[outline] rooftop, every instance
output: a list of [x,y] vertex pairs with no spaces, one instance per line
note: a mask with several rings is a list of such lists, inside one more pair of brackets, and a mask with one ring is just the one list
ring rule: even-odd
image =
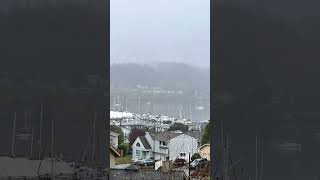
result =
[[121,135],[115,132],[111,131],[110,130],[110,135],[112,136],[116,136],[114,137]]
[[146,136],[139,136],[139,140],[140,139],[142,143],[146,150],[147,149],[151,149],[151,147],[146,138],[144,137]]
[[162,141],[167,141],[178,136],[182,134],[183,133],[177,133],[169,131],[166,131],[162,132],[156,133],[154,138],[157,140]]

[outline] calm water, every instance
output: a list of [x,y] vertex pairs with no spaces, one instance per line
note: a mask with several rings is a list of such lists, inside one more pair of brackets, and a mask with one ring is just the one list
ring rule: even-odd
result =
[[210,117],[210,104],[209,98],[203,99],[205,98],[192,98],[187,96],[181,97],[176,96],[170,97],[165,97],[161,96],[155,97],[147,97],[149,96],[140,97],[140,108],[139,105],[139,97],[135,96],[126,96],[110,95],[110,104],[111,110],[126,110],[130,112],[139,113],[148,113],[158,115],[162,114],[167,115],[171,117],[179,118],[179,104],[183,105],[182,106],[182,110],[183,118],[189,118],[196,122],[197,121],[208,120]]

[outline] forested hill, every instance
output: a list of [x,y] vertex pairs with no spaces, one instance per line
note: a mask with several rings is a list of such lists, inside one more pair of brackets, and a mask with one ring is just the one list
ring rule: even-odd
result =
[[210,68],[201,68],[188,65],[180,63],[159,63],[154,65],[130,64],[113,64],[110,71],[111,77],[111,85],[115,87],[128,88],[135,88],[139,85],[153,87],[159,87],[164,89],[175,90],[192,91],[194,90],[209,91],[210,83]]

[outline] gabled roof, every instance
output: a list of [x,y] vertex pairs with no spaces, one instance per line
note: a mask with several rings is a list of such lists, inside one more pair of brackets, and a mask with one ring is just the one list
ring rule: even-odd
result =
[[164,132],[157,133],[154,138],[157,140],[162,141],[167,141],[180,135],[182,134],[180,133],[176,133],[168,131],[164,131]]
[[145,149],[151,149],[151,147],[149,143],[145,137],[146,136],[140,136],[137,138],[139,138],[143,145]]
[[117,137],[117,136],[121,135],[115,132],[111,131],[110,130],[110,135],[113,136]]
[[210,146],[210,144],[204,144],[198,148],[201,149],[207,146]]
[[195,139],[200,140],[201,136],[200,132],[198,131],[188,131],[183,134],[185,134],[195,138]]

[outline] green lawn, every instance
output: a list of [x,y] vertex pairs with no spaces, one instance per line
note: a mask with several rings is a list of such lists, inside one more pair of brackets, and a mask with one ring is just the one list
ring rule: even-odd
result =
[[127,164],[131,163],[131,156],[127,155],[127,156],[116,158],[115,162],[116,160],[115,164],[117,165],[122,164]]

